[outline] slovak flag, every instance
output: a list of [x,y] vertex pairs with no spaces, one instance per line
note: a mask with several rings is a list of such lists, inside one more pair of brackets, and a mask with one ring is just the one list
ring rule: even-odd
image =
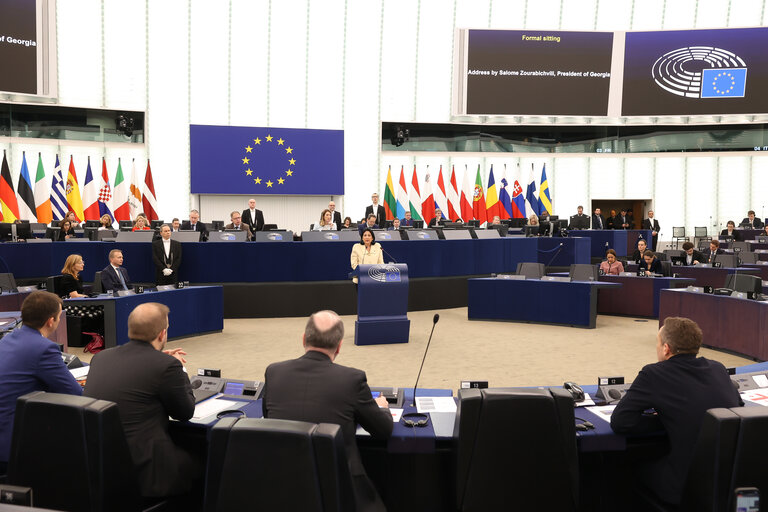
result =
[[525,199],[523,195],[523,190],[518,180],[515,180],[513,189],[512,202],[513,211],[515,214],[515,218],[523,218],[527,217],[527,214],[525,204]]

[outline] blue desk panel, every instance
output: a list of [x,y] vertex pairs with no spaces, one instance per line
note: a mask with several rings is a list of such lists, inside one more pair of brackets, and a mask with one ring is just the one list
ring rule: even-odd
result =
[[580,230],[576,232],[573,232],[573,236],[583,237],[591,239],[591,257],[597,257],[604,258],[606,249],[606,242],[609,248],[614,249],[619,257],[624,256],[631,255],[636,248],[638,238],[641,234],[645,240],[651,240],[651,230]]

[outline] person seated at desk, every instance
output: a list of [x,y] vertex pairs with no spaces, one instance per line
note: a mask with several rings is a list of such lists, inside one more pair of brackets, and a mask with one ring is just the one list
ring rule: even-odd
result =
[[61,221],[59,225],[61,229],[60,230],[58,236],[58,241],[63,241],[67,240],[71,238],[75,238],[76,236],[74,229],[70,220],[65,220]]
[[300,358],[271,364],[266,369],[262,399],[263,417],[269,418],[317,423],[330,423],[340,425],[346,449],[348,466],[352,479],[352,493],[357,511],[384,511],[385,507],[366,473],[358,449],[355,433],[358,423],[374,438],[387,439],[392,435],[393,422],[385,396],[373,398],[365,373],[361,370],[336,364],[335,360],[339,354],[344,334],[344,323],[334,311],[320,311],[310,316],[301,341],[305,352]]
[[75,212],[70,210],[71,211],[68,211],[63,220],[67,220],[71,223],[72,227],[79,227],[81,223],[77,219]]
[[645,240],[641,238],[637,243],[637,249],[634,251],[631,260],[638,264],[642,261],[642,259],[644,254],[647,249],[647,244]]
[[109,254],[109,263],[101,272],[101,281],[104,292],[127,290],[130,288],[130,279],[126,269],[122,267],[123,261],[123,255],[121,250],[117,249],[112,249]]
[[352,221],[350,217],[345,217],[343,222],[342,224],[342,228],[344,229],[351,228]]
[[328,209],[324,209],[321,213],[320,221],[313,226],[313,230],[316,231],[329,230],[336,231],[337,227],[336,223],[332,221],[332,212]]
[[[350,258],[352,270],[356,269],[359,264],[384,264],[383,251],[380,244],[375,242],[375,236],[370,228],[365,228],[362,233],[361,237],[361,241],[353,246]],[[352,282],[357,283],[358,281],[357,277],[354,277]]]
[[[658,362],[647,365],[640,371],[626,394],[619,402],[611,416],[611,427],[617,434],[640,435],[664,430],[669,440],[669,451],[661,457],[636,465],[636,486],[642,495],[652,495],[669,506],[660,509],[678,510],[675,506],[680,503],[699,432],[706,411],[713,408],[728,408],[742,406],[743,402],[733,385],[722,363],[697,356],[703,340],[703,333],[695,322],[687,318],[669,317],[658,331],[656,349]],[[647,414],[652,409],[656,414]]]
[[619,275],[624,272],[624,268],[622,262],[617,261],[616,253],[614,249],[608,249],[606,253],[606,260],[600,264],[599,269],[603,275]]
[[180,220],[177,218],[173,218],[171,225],[171,232],[179,232],[181,228],[180,225]]
[[656,256],[654,252],[650,250],[646,250],[643,256],[643,260],[639,263],[638,271],[642,272],[646,276],[654,274],[662,274],[663,272],[661,262]]
[[748,229],[763,229],[764,225],[762,221],[758,218],[756,218],[755,213],[752,209],[748,211],[748,216],[742,220],[740,225]]
[[250,242],[253,238],[253,234],[248,224],[242,222],[242,217],[240,211],[232,211],[230,215],[231,223],[226,225],[223,229],[227,230],[244,231],[246,234],[246,240]]
[[392,222],[393,222],[392,226],[387,229],[390,230],[394,230],[396,231],[400,229],[401,225],[400,219],[399,218],[395,218]]
[[60,296],[68,298],[89,297],[84,292],[82,277],[80,275],[84,268],[84,261],[81,255],[77,254],[70,254],[67,258],[61,271],[62,277],[57,292]]
[[134,225],[131,231],[135,232],[136,231],[142,231],[149,230],[148,220],[144,216],[140,215],[135,219]]
[[436,208],[435,211],[435,217],[429,221],[428,226],[430,228],[438,226],[442,224],[442,223],[445,219],[440,208]]
[[405,211],[404,217],[401,221],[401,226],[407,227],[410,226],[414,226],[413,222],[412,215],[410,210],[406,210],[408,211]]
[[379,225],[376,222],[376,215],[369,214],[366,221],[358,226],[358,229],[361,236],[362,237],[364,231],[367,230],[379,229]]
[[189,217],[189,221],[182,222],[181,229],[186,230],[196,231],[201,233],[200,241],[204,241],[208,239],[208,231],[205,223],[200,221],[200,213],[194,209],[190,211]]
[[718,254],[722,254],[725,252],[719,248],[720,243],[716,240],[711,240],[709,245],[709,249],[705,250],[703,254],[705,257],[704,263],[713,264],[715,263]]
[[525,236],[528,237],[538,236],[541,234],[541,230],[542,226],[539,225],[539,220],[537,215],[533,214],[528,219],[528,223],[524,228]]
[[734,241],[740,241],[741,237],[738,231],[735,227],[735,222],[730,219],[727,223],[727,227],[721,231],[720,236],[726,236],[733,237]]
[[758,234],[757,236],[768,236],[768,225],[767,225],[763,227],[762,233]]
[[583,213],[583,206],[579,205],[577,208],[577,214],[570,217],[570,223],[568,227],[569,230],[573,230],[590,229],[590,221],[589,216]]
[[100,225],[98,229],[99,231],[108,230],[113,230],[113,221],[112,217],[108,214],[105,214],[101,216],[100,221]]
[[706,261],[706,257],[700,252],[694,249],[693,243],[689,242],[685,242],[682,247],[684,252],[683,259],[683,265],[690,266],[697,265]]

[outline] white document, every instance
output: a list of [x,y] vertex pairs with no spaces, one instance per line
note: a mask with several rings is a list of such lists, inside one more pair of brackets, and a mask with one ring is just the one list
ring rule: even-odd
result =
[[87,376],[89,371],[90,366],[83,366],[83,367],[72,369],[69,370],[72,375],[76,380],[81,379]]
[[239,402],[223,399],[208,399],[201,402],[196,405],[194,414],[192,419],[197,420],[211,416],[216,414],[223,410],[230,409],[237,409],[242,406],[245,402]]
[[594,406],[595,404],[594,400],[593,400],[589,394],[590,393],[584,393],[584,400],[580,402],[574,402],[574,406],[577,407],[587,407]]
[[394,423],[395,423],[399,422],[401,418],[403,413],[403,409],[401,408],[390,408],[389,410],[392,416],[393,422]]
[[422,414],[436,412],[456,412],[456,403],[453,397],[417,397],[416,400],[417,412]]
[[598,417],[603,420],[610,423],[611,416],[614,409],[615,409],[616,405],[608,405],[604,406],[597,406],[587,407],[587,409],[593,413]]
[[757,389],[755,390],[748,390],[741,393],[741,396],[743,400],[747,401],[764,406],[768,406],[768,389]]
[[755,375],[752,377],[755,383],[756,384],[761,388],[768,388],[768,378],[765,374],[761,374],[759,375]]

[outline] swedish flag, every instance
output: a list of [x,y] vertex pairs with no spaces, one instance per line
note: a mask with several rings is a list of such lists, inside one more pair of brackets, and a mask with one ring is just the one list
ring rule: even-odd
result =
[[702,79],[701,98],[722,98],[745,97],[745,92],[747,68],[719,68],[715,69],[706,69],[702,70]]

